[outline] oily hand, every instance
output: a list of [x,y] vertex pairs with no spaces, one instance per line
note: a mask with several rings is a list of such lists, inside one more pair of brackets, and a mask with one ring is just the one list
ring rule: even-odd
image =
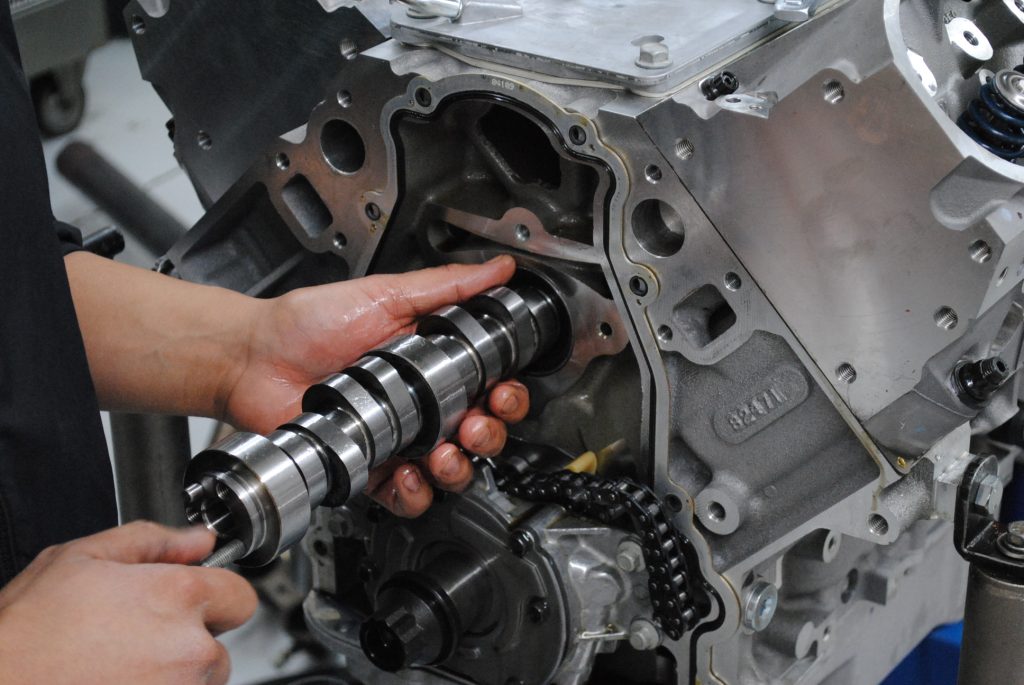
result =
[[[339,283],[296,290],[268,302],[260,317],[253,323],[244,365],[225,394],[227,419],[237,426],[266,433],[301,412],[301,395],[311,385],[355,362],[362,355],[394,336],[413,332],[417,319],[443,306],[456,303],[508,280],[515,271],[515,260],[505,255],[481,265],[451,265],[397,275],[378,275]],[[416,517],[428,508],[433,498],[432,484],[450,491],[462,491],[472,479],[472,465],[456,444],[442,443],[424,459],[414,462],[393,459],[371,473],[366,492],[397,514]],[[502,451],[507,436],[506,423],[518,422],[530,408],[527,388],[514,380],[495,385],[485,402],[468,412],[454,440],[468,451],[491,457]]]

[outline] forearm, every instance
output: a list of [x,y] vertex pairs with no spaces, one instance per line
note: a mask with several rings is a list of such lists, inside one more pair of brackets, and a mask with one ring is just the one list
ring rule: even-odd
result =
[[222,417],[227,394],[244,366],[252,325],[265,303],[228,290],[194,284],[78,251],[64,259],[94,383],[102,408],[107,409]]

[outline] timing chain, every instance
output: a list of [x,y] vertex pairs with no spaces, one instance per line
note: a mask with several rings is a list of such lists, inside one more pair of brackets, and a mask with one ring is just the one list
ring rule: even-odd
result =
[[648,585],[655,620],[670,639],[677,640],[710,613],[712,591],[700,575],[696,551],[689,539],[677,530],[665,512],[665,506],[649,487],[627,478],[607,478],[588,473],[578,473],[566,470],[547,472],[535,469],[520,461],[516,468],[505,461],[485,460],[493,470],[498,489],[506,494],[528,501],[558,505],[579,516],[596,520],[606,525],[628,529],[639,537],[648,575]]

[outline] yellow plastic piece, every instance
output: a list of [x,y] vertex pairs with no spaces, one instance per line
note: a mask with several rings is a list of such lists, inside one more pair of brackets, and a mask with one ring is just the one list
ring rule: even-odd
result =
[[586,451],[573,460],[571,463],[566,466],[566,469],[575,473],[588,473],[592,474],[596,473],[598,464],[598,456],[592,451]]

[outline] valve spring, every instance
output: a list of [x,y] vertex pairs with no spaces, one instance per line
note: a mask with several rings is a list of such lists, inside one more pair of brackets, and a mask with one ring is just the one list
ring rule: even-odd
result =
[[[958,126],[982,147],[1005,160],[1012,161],[1024,156],[1024,110],[1007,100],[995,87],[993,78],[981,86],[978,98],[972,100],[957,121]],[[1019,65],[1013,71],[1024,74],[1024,65]]]

